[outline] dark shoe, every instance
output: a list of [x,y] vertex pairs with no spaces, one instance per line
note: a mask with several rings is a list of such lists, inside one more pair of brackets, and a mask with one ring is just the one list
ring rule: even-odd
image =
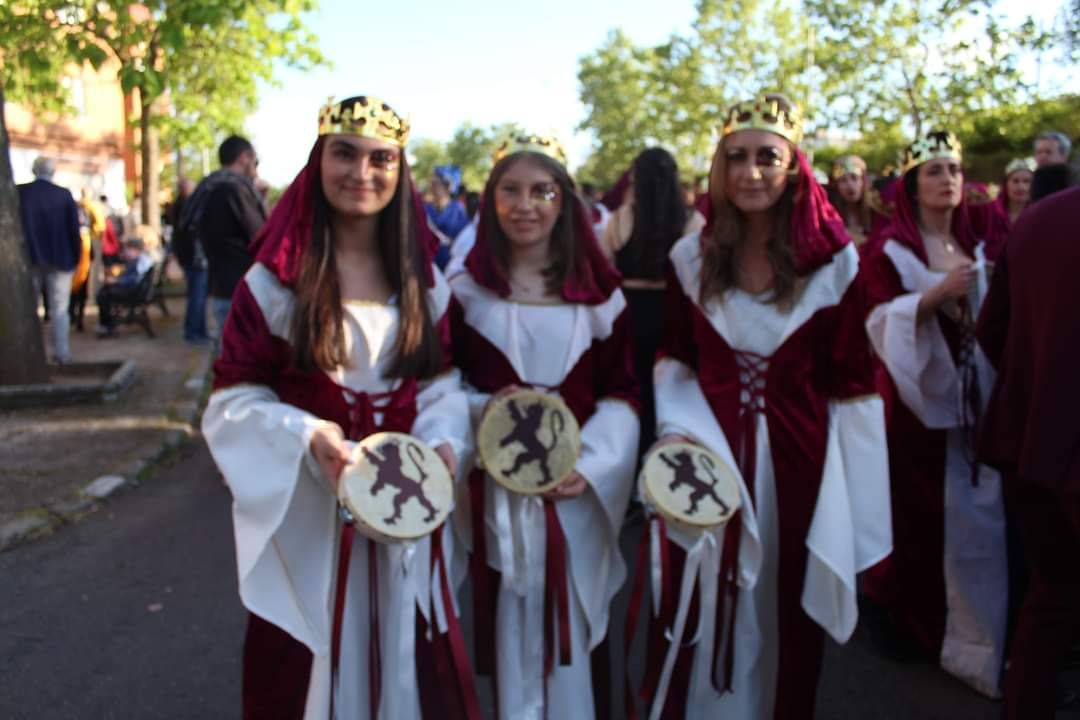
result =
[[96,331],[97,338],[110,338],[115,337],[116,332],[114,328],[110,326],[99,326]]

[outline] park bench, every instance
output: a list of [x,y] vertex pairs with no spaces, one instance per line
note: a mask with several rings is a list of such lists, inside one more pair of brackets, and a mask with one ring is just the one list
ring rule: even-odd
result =
[[148,312],[150,305],[156,305],[167,316],[169,312],[165,305],[163,288],[166,260],[154,264],[140,280],[134,291],[127,298],[113,298],[111,312],[114,326],[118,324],[139,324],[150,338],[155,337]]

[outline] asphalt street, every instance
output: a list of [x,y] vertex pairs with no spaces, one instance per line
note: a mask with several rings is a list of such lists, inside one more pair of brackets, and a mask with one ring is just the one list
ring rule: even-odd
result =
[[[0,718],[45,720],[53,718],[162,719],[239,717],[240,657],[244,617],[237,595],[229,497],[201,440],[189,443],[150,480],[111,501],[105,508],[40,540],[0,555]],[[847,646],[829,646],[819,694],[818,718],[864,718],[908,720],[980,720],[998,717],[999,704],[985,700],[927,663],[898,663],[877,653],[861,629]],[[631,525],[624,539],[624,549],[631,547],[638,529]],[[617,638],[611,656],[623,656]],[[1078,718],[1080,713],[1068,712],[1058,718]],[[622,601],[616,603],[615,616],[621,616]]]

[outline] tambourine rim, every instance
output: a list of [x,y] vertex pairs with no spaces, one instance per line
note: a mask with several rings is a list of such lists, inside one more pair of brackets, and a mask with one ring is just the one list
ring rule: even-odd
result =
[[[493,399],[477,427],[476,436],[477,454],[485,471],[495,482],[508,491],[521,495],[539,495],[550,491],[562,484],[576,469],[576,459],[580,457],[581,446],[580,427],[576,417],[559,395],[528,388],[523,388]],[[491,472],[489,460],[484,453],[485,446],[480,439],[484,434],[484,428],[489,423],[496,405],[501,406],[513,399],[523,399],[526,398],[536,398],[555,405],[558,409],[562,410],[566,419],[570,440],[575,462],[563,477],[548,484],[526,488],[508,483],[495,474]]]
[[[356,524],[370,530],[374,533],[398,541],[415,541],[428,537],[444,524],[452,511],[452,507],[438,510],[437,520],[432,524],[431,529],[419,534],[404,534],[373,525],[360,513],[355,505],[350,501],[347,490],[346,475],[356,471],[357,464],[355,463],[343,471],[338,484],[338,502],[346,508],[353,517]],[[389,438],[397,438],[420,445],[425,453],[430,453],[439,459],[438,455],[428,444],[409,434],[395,431],[383,431],[369,435],[357,442],[352,455],[357,456],[361,447],[367,447],[373,450],[385,440]],[[454,483],[449,471],[440,459],[434,464],[438,469],[434,471],[444,478],[449,489],[449,495],[453,499],[454,491]]]
[[[664,445],[654,449],[645,455],[639,475],[639,480],[644,502],[656,513],[667,519],[696,530],[714,529],[725,526],[741,509],[742,499],[739,490],[738,477],[727,464],[718,455],[702,445],[685,442],[678,442]],[[695,453],[703,453],[716,459],[718,468],[722,466],[729,475],[735,490],[731,497],[732,503],[731,511],[724,519],[714,522],[703,522],[690,519],[684,513],[673,511],[659,504],[653,495],[646,478],[646,468],[653,456],[661,451],[677,450],[685,449]]]

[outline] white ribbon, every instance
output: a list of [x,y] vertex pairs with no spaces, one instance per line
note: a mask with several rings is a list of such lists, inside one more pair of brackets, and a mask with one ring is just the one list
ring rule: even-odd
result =
[[[708,611],[715,608],[717,583],[715,578],[719,556],[715,534],[707,532],[702,534],[687,553],[674,625],[665,635],[669,640],[669,646],[649,716],[650,720],[658,720],[662,712],[675,663],[681,647],[695,582],[702,576],[702,599],[699,605],[699,620],[698,629],[692,642],[696,642],[701,632],[701,628]],[[714,576],[711,583],[707,583],[705,578],[710,575]]]
[[659,616],[661,602],[663,575],[663,570],[661,558],[661,545],[660,526],[659,522],[650,521],[650,545],[652,609],[652,613],[654,618]]

